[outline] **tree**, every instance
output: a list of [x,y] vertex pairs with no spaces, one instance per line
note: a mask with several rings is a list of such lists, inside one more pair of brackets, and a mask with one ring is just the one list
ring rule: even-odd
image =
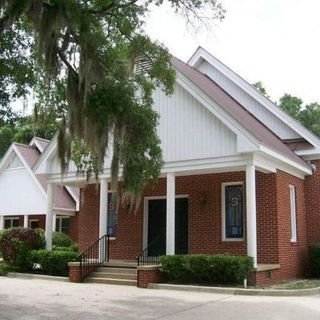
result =
[[302,107],[303,101],[299,98],[286,93],[279,99],[279,106],[290,115],[295,118],[298,119],[299,117],[299,113]]
[[2,32],[0,38],[0,119],[0,126],[15,117],[14,113],[11,108],[10,103],[16,99],[26,95],[28,93],[28,89],[34,84],[34,77],[31,59],[28,59],[29,54],[27,53],[27,49],[30,44],[24,28],[21,24],[17,24],[17,26]]
[[[156,130],[158,115],[152,108],[152,93],[156,86],[161,86],[167,95],[173,93],[175,74],[170,62],[170,55],[164,47],[148,38],[142,31],[143,17],[151,6],[160,6],[163,0],[115,0],[2,0],[0,4],[0,33],[9,27],[18,25],[19,21],[26,21],[31,30],[29,36],[34,39],[34,49],[37,60],[37,67],[43,71],[45,79],[49,85],[66,75],[66,98],[68,106],[68,113],[59,130],[59,154],[63,168],[72,156],[80,169],[96,176],[101,171],[106,153],[112,144],[112,179],[114,186],[118,187],[119,168],[122,167],[123,182],[126,199],[133,203],[132,199],[142,191],[147,181],[158,177],[163,162],[159,139]],[[185,15],[190,22],[193,17],[198,18],[209,12],[213,19],[223,19],[224,11],[218,0],[169,0],[175,12]],[[140,72],[135,72],[135,65],[140,62]]]
[[270,97],[268,95],[265,87],[261,81],[258,81],[252,84],[260,93],[261,93],[268,98]]
[[306,105],[300,112],[298,118],[303,125],[320,137],[320,104],[316,102]]

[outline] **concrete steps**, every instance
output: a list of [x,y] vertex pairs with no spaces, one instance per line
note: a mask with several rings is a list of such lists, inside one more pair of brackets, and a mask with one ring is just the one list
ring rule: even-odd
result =
[[112,262],[107,264],[104,266],[100,267],[88,276],[85,281],[89,283],[96,283],[107,284],[120,285],[137,286],[137,269],[136,264],[129,264],[125,262],[119,263]]

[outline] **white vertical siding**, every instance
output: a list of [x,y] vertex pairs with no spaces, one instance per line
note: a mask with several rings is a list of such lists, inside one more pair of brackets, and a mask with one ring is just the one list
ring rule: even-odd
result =
[[44,214],[45,210],[45,204],[46,202],[44,194],[42,194],[37,185],[29,173],[25,168],[5,170],[0,174],[0,215],[13,215],[40,214]]
[[227,92],[244,107],[268,127],[273,131],[282,139],[286,139],[299,138],[300,136],[283,122],[279,119],[267,109],[249,95],[235,84],[218,70],[213,66],[204,60],[200,64],[197,69],[208,76],[213,80]]
[[236,154],[236,135],[186,91],[180,85],[176,85],[175,91],[173,95],[169,97],[160,89],[157,89],[154,94],[154,108],[160,113],[160,122],[158,128],[159,135],[162,142],[162,146],[165,162],[206,158]]

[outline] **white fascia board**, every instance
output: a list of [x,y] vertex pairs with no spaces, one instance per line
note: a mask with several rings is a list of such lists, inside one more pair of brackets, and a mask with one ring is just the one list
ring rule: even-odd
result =
[[80,201],[79,197],[74,190],[74,187],[72,186],[65,186],[65,187],[76,203],[76,211],[79,211],[80,209]]
[[180,85],[190,94],[197,100],[210,112],[232,131],[237,135],[237,144],[238,152],[250,152],[258,150],[260,143],[248,130],[244,128],[233,118],[208,96],[192,82],[180,72],[177,69],[176,80],[179,85]]
[[10,160],[13,155],[15,151],[14,150],[14,144],[12,143],[8,149],[5,154],[2,158],[0,162],[0,175],[4,169],[5,171],[6,166]]
[[33,137],[29,144],[29,146],[32,146],[34,143],[39,150],[41,154],[42,152],[43,154],[44,149],[39,142],[36,137]]
[[53,153],[56,149],[57,143],[57,133],[52,139],[49,144],[45,149],[43,153],[41,154],[39,158],[33,166],[33,170],[35,174],[46,174],[47,172],[47,164],[46,166],[47,160],[51,158]]
[[297,156],[298,155],[305,160],[315,160],[320,159],[320,148],[313,148],[315,149],[301,150],[296,151]]
[[276,168],[277,168],[304,179],[305,174],[306,175],[311,175],[312,173],[312,169],[307,164],[304,166],[300,164],[299,164],[294,161],[267,147],[261,145],[260,147],[260,151],[266,155],[272,158],[276,161],[275,164]]
[[205,60],[213,66],[228,78],[232,81],[249,95],[261,104],[282,121],[293,130],[296,132],[317,148],[320,148],[320,140],[317,136],[307,129],[300,123],[292,117],[278,107],[270,100],[262,94],[255,88],[245,80],[225,65],[219,60],[203,48],[199,47],[192,57],[189,59],[188,64],[195,68],[201,63],[202,59]]
[[23,164],[25,168],[26,169],[33,180],[38,187],[40,191],[45,198],[47,197],[46,192],[36,177],[33,171],[32,170],[25,161],[23,157],[21,155],[18,149],[14,146],[13,145],[13,149],[16,153]]
[[71,216],[75,216],[75,210],[72,210],[60,208],[53,208],[54,214],[56,215]]

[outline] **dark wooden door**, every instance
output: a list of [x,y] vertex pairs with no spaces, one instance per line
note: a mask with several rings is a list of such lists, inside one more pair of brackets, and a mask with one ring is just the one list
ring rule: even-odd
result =
[[[148,203],[148,255],[151,256],[166,255],[166,199],[156,199],[154,200],[149,200]],[[176,217],[175,218],[175,250],[176,254],[188,254],[188,198],[177,198],[175,204]]]

